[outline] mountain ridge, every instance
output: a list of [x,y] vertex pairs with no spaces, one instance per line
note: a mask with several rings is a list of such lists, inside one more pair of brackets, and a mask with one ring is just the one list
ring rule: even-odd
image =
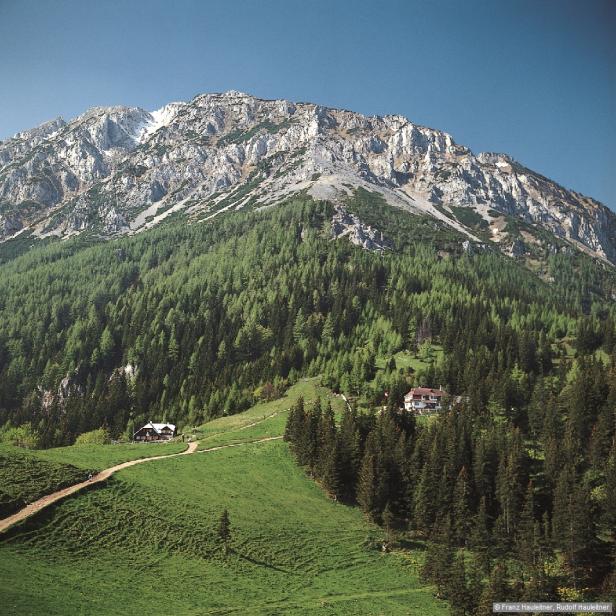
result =
[[226,210],[273,205],[302,190],[314,197],[343,205],[353,191],[362,188],[380,193],[387,202],[416,214],[427,214],[464,234],[473,242],[490,242],[512,256],[531,255],[536,251],[557,252],[571,246],[613,265],[616,261],[616,215],[600,202],[565,188],[526,167],[505,154],[487,152],[476,155],[445,132],[415,124],[401,115],[369,116],[310,103],[296,103],[282,99],[266,100],[236,91],[199,95],[188,102],[172,102],[151,113],[138,107],[95,107],[67,122],[59,118],[0,142],[0,243],[27,232],[36,237],[66,237],[90,230],[107,237],[143,232],[178,212],[191,220],[205,219]]

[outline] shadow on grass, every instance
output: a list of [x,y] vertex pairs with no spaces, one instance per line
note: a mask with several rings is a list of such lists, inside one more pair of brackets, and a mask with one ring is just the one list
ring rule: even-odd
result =
[[424,551],[426,546],[424,542],[408,539],[403,538],[396,541],[396,546],[402,549],[407,550],[413,550]]
[[234,553],[236,556],[253,564],[259,566],[261,566],[277,571],[287,574],[291,574],[292,572],[282,568],[276,566],[266,562],[257,560],[249,556],[240,553],[233,549],[229,549],[229,553]]

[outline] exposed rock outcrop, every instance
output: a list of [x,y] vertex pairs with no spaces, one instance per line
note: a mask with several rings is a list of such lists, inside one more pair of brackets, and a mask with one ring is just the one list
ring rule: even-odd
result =
[[331,222],[331,232],[334,239],[347,236],[352,243],[368,250],[380,252],[387,249],[391,248],[391,242],[384,236],[382,232],[368,225],[363,224],[359,218],[354,214],[348,212],[342,207],[338,205]]

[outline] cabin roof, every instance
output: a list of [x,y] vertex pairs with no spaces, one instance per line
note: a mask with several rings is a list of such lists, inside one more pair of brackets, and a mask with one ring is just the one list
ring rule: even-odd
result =
[[437,397],[442,397],[448,395],[443,390],[423,387],[417,387],[411,389],[406,395],[405,397],[416,395],[431,395]]
[[176,426],[170,423],[155,423],[150,421],[134,433],[136,434],[144,429],[153,429],[159,435],[166,426],[174,432],[175,432]]

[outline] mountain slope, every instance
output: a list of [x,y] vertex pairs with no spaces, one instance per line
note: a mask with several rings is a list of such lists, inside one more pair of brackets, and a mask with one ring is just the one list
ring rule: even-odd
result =
[[551,254],[573,246],[603,260],[616,264],[616,215],[595,200],[567,190],[501,154],[486,153],[475,155],[443,132],[419,126],[400,116],[372,117],[308,103],[263,100],[233,91],[221,94],[204,94],[187,103],[172,103],[153,113],[130,107],[95,108],[67,123],[59,119],[0,143],[0,241],[20,235],[64,237],[90,230],[104,236],[130,234],[152,227],[177,212],[191,219],[207,218],[223,210],[274,204],[302,190],[315,197],[343,204],[356,188],[380,192],[388,203],[437,218],[477,242],[493,242],[513,257],[532,253],[536,246]]
[[84,236],[40,247],[0,265],[0,425],[31,423],[44,446],[68,444],[80,433],[106,425],[116,437],[131,425],[155,416],[178,424],[242,410],[259,398],[261,386],[277,389],[301,375],[327,374],[328,384],[349,394],[361,394],[374,405],[400,375],[389,368],[376,370],[397,353],[411,350],[427,337],[446,345],[447,365],[439,364],[439,375],[415,365],[408,377],[442,384],[454,394],[463,394],[480,377],[462,370],[467,354],[486,347],[493,360],[474,367],[492,380],[494,364],[506,375],[518,362],[527,371],[538,371],[537,352],[567,354],[567,340],[582,328],[586,333],[585,349],[612,352],[615,338],[613,326],[616,277],[613,267],[598,265],[586,256],[552,255],[541,278],[495,251],[465,254],[460,234],[428,216],[411,216],[363,190],[346,207],[349,215],[383,231],[382,250],[362,250],[343,237],[333,242],[335,206],[305,196],[259,212],[225,213],[201,224],[187,225],[179,220],[130,237],[95,242]]

